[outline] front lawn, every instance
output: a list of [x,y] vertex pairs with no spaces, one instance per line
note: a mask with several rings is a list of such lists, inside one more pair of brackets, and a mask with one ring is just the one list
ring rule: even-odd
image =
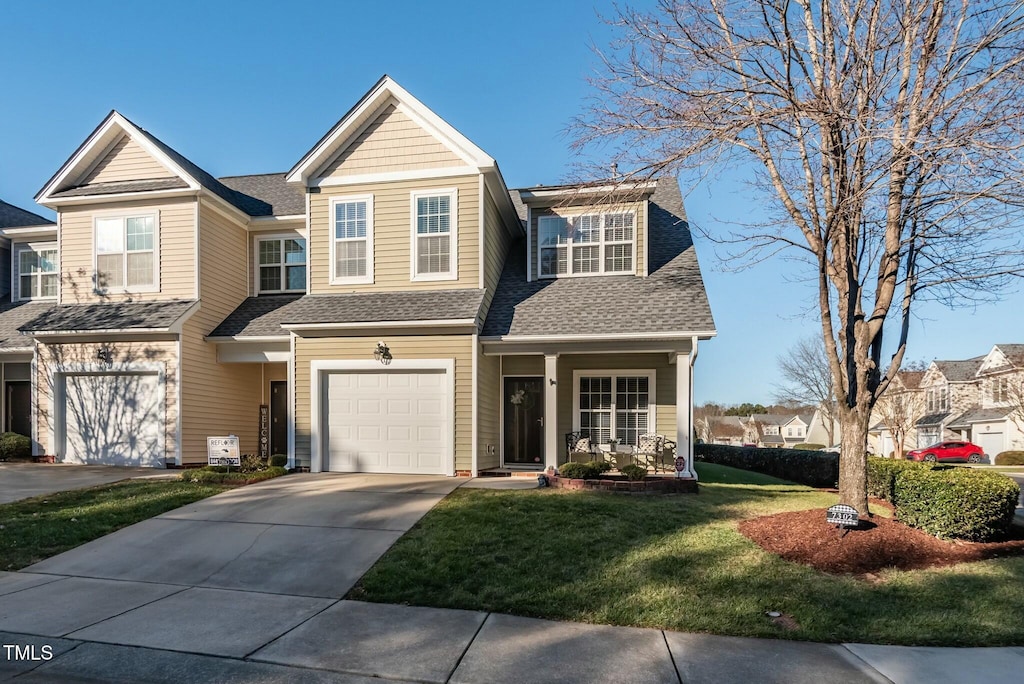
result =
[[117,483],[84,489],[66,491],[0,505],[0,570],[14,571],[130,525],[223,491],[228,487],[212,484],[198,484],[167,480],[130,480]]
[[[543,490],[511,491],[458,489],[437,505],[364,576],[348,597],[362,600],[472,609],[568,620],[736,635],[831,641],[949,645],[1024,645],[1024,556],[926,570],[904,571],[889,570],[870,580],[828,575],[765,552],[737,531],[740,520],[774,513],[826,507],[836,502],[836,496],[755,473],[700,463],[701,491],[698,495],[635,497],[596,493]],[[791,618],[778,627],[764,613],[776,610]]]

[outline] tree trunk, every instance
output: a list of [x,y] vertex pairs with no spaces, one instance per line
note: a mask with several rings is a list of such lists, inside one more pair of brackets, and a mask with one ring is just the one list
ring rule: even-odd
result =
[[869,514],[867,494],[867,453],[866,449],[870,418],[869,412],[859,407],[849,408],[841,405],[839,412],[841,431],[841,451],[839,467],[839,492],[840,502],[854,507],[862,515]]

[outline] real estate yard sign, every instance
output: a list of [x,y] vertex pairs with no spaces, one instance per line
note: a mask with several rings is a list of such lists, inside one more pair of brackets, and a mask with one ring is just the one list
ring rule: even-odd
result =
[[223,437],[207,437],[208,449],[208,465],[220,465],[240,467],[240,460],[239,441],[236,436],[227,436]]

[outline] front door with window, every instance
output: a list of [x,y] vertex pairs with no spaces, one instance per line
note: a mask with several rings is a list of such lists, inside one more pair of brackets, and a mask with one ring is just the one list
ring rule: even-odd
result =
[[5,399],[6,413],[4,430],[10,432],[14,432],[22,435],[31,437],[31,383],[27,381],[11,381],[6,383],[6,395]]
[[544,397],[543,391],[543,377],[505,377],[503,391],[504,413],[504,465],[527,465],[542,467],[544,463],[543,436]]
[[272,381],[270,385],[271,391],[270,414],[270,454],[288,454],[287,434],[288,416],[288,396],[287,381]]

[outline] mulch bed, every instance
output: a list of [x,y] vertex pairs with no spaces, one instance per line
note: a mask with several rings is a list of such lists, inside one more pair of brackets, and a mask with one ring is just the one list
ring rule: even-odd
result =
[[849,531],[842,539],[834,526],[825,522],[826,508],[777,514],[743,521],[739,526],[740,532],[766,550],[790,561],[805,564],[827,573],[870,576],[886,568],[909,570],[952,565],[964,562],[1024,554],[1024,530],[1013,526],[1007,538],[999,542],[981,543],[941,540],[891,519],[876,516],[870,519],[862,518],[861,528]]

